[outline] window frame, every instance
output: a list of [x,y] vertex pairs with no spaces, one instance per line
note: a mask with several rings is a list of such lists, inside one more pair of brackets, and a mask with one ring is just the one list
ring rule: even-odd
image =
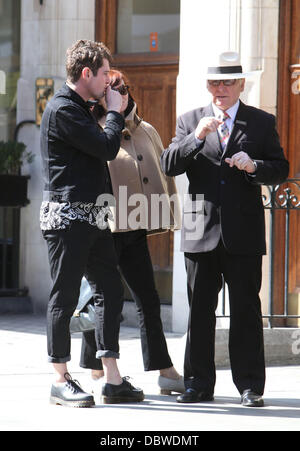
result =
[[95,37],[96,41],[100,41],[106,44],[113,56],[115,64],[121,67],[124,66],[137,66],[160,65],[173,65],[179,63],[179,54],[154,52],[136,53],[124,53],[120,54],[116,53],[117,27],[118,0],[95,0]]

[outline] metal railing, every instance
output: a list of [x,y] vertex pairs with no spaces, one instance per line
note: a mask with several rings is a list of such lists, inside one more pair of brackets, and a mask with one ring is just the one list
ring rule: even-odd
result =
[[[273,319],[278,318],[286,320],[291,319],[299,319],[300,315],[289,314],[289,280],[290,258],[290,218],[291,214],[296,214],[300,209],[300,178],[291,178],[280,184],[269,186],[265,186],[267,194],[263,193],[263,202],[265,210],[269,211],[270,215],[269,238],[269,282],[268,305],[268,313],[263,314],[263,318],[267,318],[269,328],[273,327]],[[283,314],[278,314],[274,313],[274,275],[275,239],[274,228],[275,230],[275,212],[280,210],[284,211],[285,219],[284,241],[284,287]],[[221,313],[216,318],[230,318],[226,311],[226,301],[225,284],[223,280]]]
[[18,208],[0,207],[0,296],[8,296],[15,295],[19,290],[19,231],[20,213]]

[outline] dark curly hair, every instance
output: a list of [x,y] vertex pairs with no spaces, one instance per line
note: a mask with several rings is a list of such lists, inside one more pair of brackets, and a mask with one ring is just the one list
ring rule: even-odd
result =
[[82,71],[84,67],[89,67],[91,70],[94,76],[96,76],[99,68],[103,66],[103,60],[107,59],[111,65],[112,63],[112,57],[110,52],[108,48],[102,43],[89,40],[77,40],[72,46],[67,49],[66,56],[66,69],[68,80],[74,83],[78,81],[81,75]]

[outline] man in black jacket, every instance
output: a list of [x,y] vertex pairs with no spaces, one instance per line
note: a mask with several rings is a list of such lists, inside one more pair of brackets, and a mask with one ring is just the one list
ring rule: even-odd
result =
[[[215,380],[214,348],[215,344],[215,311],[223,277],[228,286],[230,307],[230,326],[229,349],[233,380],[241,395],[242,404],[246,406],[262,406],[265,377],[263,334],[260,299],[262,255],[266,253],[264,212],[261,195],[261,184],[275,184],[284,181],[288,174],[289,165],[284,156],[275,127],[275,117],[263,111],[243,104],[239,99],[245,84],[245,76],[240,65],[238,53],[230,52],[221,53],[218,63],[208,68],[207,77],[207,87],[212,97],[212,103],[206,107],[187,112],[178,118],[175,138],[163,154],[161,159],[164,172],[170,176],[186,173],[189,181],[189,201],[184,209],[181,248],[185,255],[190,310],[184,369],[186,392],[177,398],[178,402],[197,402],[213,399]],[[196,199],[203,194],[205,199]]]
[[[97,202],[98,195],[111,192],[106,162],[115,158],[120,147],[120,137],[124,122],[120,112],[122,99],[120,94],[109,87],[109,75],[111,56],[108,50],[103,44],[85,40],[80,40],[67,50],[67,82],[54,96],[47,105],[41,123],[41,150],[43,165],[44,185],[43,200],[40,213],[41,227],[48,246],[51,275],[53,283],[47,314],[47,336],[49,361],[53,363],[56,379],[52,386],[50,399],[53,403],[78,407],[88,407],[94,405],[94,397],[84,392],[68,373],[67,363],[70,359],[70,339],[69,322],[77,304],[82,277],[86,276],[92,288],[97,320],[96,325],[97,358],[101,358],[105,369],[106,383],[103,387],[103,397],[105,402],[141,401],[143,397],[142,390],[136,389],[125,379],[121,378],[116,362],[119,357],[119,346],[118,342],[123,291],[111,234],[108,228],[100,230],[96,225],[105,221],[105,211]],[[92,98],[98,100],[105,95],[108,106],[108,111],[104,133],[100,130],[90,111],[88,100]]]

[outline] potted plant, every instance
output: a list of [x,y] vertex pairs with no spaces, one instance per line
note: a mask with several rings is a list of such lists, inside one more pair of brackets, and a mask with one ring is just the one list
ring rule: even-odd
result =
[[26,205],[30,202],[27,198],[27,187],[29,176],[20,175],[21,166],[25,162],[30,163],[33,161],[34,155],[30,152],[26,152],[26,146],[24,143],[15,141],[0,141],[0,206],[21,207]]

